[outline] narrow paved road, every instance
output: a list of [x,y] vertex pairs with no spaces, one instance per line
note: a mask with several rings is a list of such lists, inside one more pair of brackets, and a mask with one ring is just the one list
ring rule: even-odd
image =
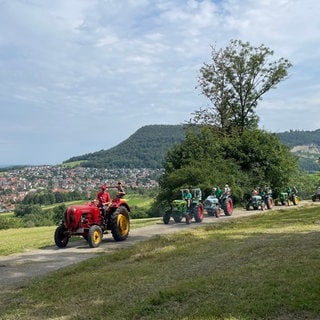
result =
[[[8,256],[0,257],[0,283],[3,294],[5,289],[9,289],[8,290],[26,285],[30,279],[41,276],[69,265],[74,264],[93,257],[103,252],[110,252],[120,248],[127,247],[150,238],[157,235],[168,234],[202,226],[203,224],[218,223],[231,219],[253,215],[261,213],[261,211],[253,210],[238,209],[233,212],[232,216],[227,217],[222,215],[219,219],[205,215],[202,223],[192,223],[188,225],[184,223],[172,223],[165,225],[161,222],[155,225],[131,230],[128,239],[122,242],[115,242],[110,234],[107,234],[98,248],[90,248],[85,240],[81,240],[74,242],[70,242],[66,248],[62,249],[52,246],[41,249],[19,254],[15,254]],[[307,205],[313,205],[312,201],[302,201],[297,207],[274,207],[273,210],[296,208]]]

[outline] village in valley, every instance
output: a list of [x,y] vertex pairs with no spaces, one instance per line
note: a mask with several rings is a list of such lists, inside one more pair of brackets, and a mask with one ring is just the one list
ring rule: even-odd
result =
[[129,169],[125,168],[119,169],[103,169],[79,167],[72,168],[60,165],[52,166],[48,165],[42,166],[31,166],[12,169],[6,171],[0,172],[0,212],[13,211],[16,204],[22,201],[28,193],[36,191],[40,189],[50,190],[54,192],[70,192],[75,191],[84,192],[89,196],[98,190],[101,184],[105,184],[112,190],[120,179],[127,189],[148,189],[158,187],[157,179],[162,172],[162,169],[150,169],[146,168],[134,169]]

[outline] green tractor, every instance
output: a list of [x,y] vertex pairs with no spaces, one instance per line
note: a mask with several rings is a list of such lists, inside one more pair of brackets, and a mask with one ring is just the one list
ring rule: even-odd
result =
[[176,223],[180,223],[184,217],[188,225],[193,219],[197,222],[202,222],[204,215],[204,210],[202,202],[201,204],[202,197],[202,193],[200,188],[195,188],[190,190],[192,196],[190,202],[190,206],[188,209],[187,201],[185,198],[185,189],[181,189],[181,199],[173,200],[170,205],[170,210],[166,211],[163,216],[163,220],[164,224],[169,224],[171,216]]
[[297,195],[297,191],[295,187],[291,188],[287,188],[289,189],[285,192],[281,192],[279,195],[278,205],[280,201],[281,206],[282,205],[288,205],[288,206],[292,203],[293,205],[297,205],[299,202],[299,198]]
[[246,200],[246,206],[245,204],[246,210],[250,210],[251,206],[253,209],[254,210],[264,210],[265,208],[265,204],[263,199],[261,195],[257,194],[252,194],[251,197]]
[[246,195],[245,199],[246,203],[245,208],[246,206],[246,210],[250,210],[251,206],[254,210],[259,210],[257,209],[263,210],[268,209],[272,209],[273,205],[272,190],[269,188],[263,189],[258,187],[258,191],[254,191],[250,197],[250,195]]

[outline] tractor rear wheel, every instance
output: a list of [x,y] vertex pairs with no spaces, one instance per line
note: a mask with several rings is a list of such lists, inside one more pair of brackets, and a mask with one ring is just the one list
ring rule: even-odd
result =
[[122,241],[126,239],[128,236],[130,229],[130,224],[129,213],[126,207],[125,206],[121,206],[111,214],[111,219],[110,223],[111,227],[111,230],[114,240],[118,241]]
[[102,240],[103,235],[102,233],[102,229],[97,225],[92,225],[94,226],[90,227],[88,235],[88,241],[89,245],[91,248],[98,247],[100,244]]
[[272,209],[273,205],[273,202],[272,198],[268,198],[267,197],[266,202],[267,209]]
[[64,225],[61,225],[56,228],[54,235],[55,244],[60,248],[62,248],[66,247],[69,241],[70,236],[67,234],[67,230]]
[[224,203],[224,212],[226,216],[231,216],[233,212],[233,203],[231,198],[227,198]]
[[294,205],[297,205],[299,202],[299,200],[297,196],[293,196],[293,200],[292,200]]
[[198,204],[193,210],[194,210],[193,215],[195,219],[196,222],[201,222],[203,220],[204,214],[203,206],[202,204]]
[[171,215],[169,211],[167,211],[163,216],[163,220],[164,224],[169,224],[170,219]]

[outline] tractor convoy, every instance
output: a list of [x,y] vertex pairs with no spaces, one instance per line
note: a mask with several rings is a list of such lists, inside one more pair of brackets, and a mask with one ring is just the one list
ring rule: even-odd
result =
[[[54,240],[57,247],[64,248],[68,245],[70,238],[74,236],[80,236],[84,238],[92,248],[99,246],[104,235],[110,231],[115,241],[122,241],[127,239],[130,229],[130,214],[131,210],[126,200],[121,196],[117,196],[108,203],[104,212],[103,208],[99,202],[95,200],[82,205],[72,205],[65,210],[61,224],[56,229],[54,233]],[[168,225],[172,217],[175,223],[180,223],[184,218],[187,225],[193,222],[200,223],[204,217],[204,210],[207,210],[208,215],[220,216],[220,212],[224,212],[225,216],[231,216],[233,209],[233,204],[230,189],[225,190],[221,195],[221,197],[212,199],[209,195],[202,203],[202,192],[200,188],[195,188],[191,189],[181,189],[181,199],[173,200],[170,204],[170,209],[166,211],[163,217],[163,223]]]
[[[130,214],[131,210],[126,199],[122,198],[124,194],[119,193],[111,201],[111,198],[104,210],[100,203],[95,200],[82,205],[72,205],[65,210],[61,224],[57,227],[54,233],[54,240],[57,247],[62,248],[66,247],[71,237],[76,236],[81,236],[87,241],[89,246],[93,248],[99,246],[104,235],[110,231],[115,241],[123,241],[127,239],[130,229]],[[223,214],[226,216],[231,216],[233,212],[233,202],[231,192],[229,187],[226,184],[223,190],[218,187],[213,189],[211,194],[202,201],[202,192],[200,188],[185,189],[181,189],[181,198],[170,201],[170,208],[164,212],[162,219],[165,225],[169,224],[172,218],[175,223],[181,223],[184,219],[186,224],[193,222],[199,223],[203,221],[205,210],[208,216],[214,216],[218,218]],[[299,201],[297,191],[294,187],[280,193],[278,198],[274,202],[270,188],[263,191],[259,188],[259,192],[254,190],[251,195],[245,199],[245,209],[263,210],[268,209],[272,209],[274,203],[277,205],[288,205],[292,204],[297,205]],[[311,198],[313,201],[320,200],[320,187],[319,192]]]
[[206,210],[209,216],[214,216],[219,217],[223,211],[226,216],[232,215],[233,209],[233,203],[230,189],[227,184],[224,190],[221,190],[220,194],[215,193],[216,189],[215,187],[213,191],[213,195],[208,196],[202,203],[202,192],[200,188],[186,189],[181,189],[181,199],[173,200],[170,204],[170,209],[166,211],[163,216],[163,220],[164,224],[169,224],[171,217],[177,223],[182,222],[183,218],[185,218],[185,222],[188,224],[193,221],[196,222],[202,222],[204,215],[204,210]]

